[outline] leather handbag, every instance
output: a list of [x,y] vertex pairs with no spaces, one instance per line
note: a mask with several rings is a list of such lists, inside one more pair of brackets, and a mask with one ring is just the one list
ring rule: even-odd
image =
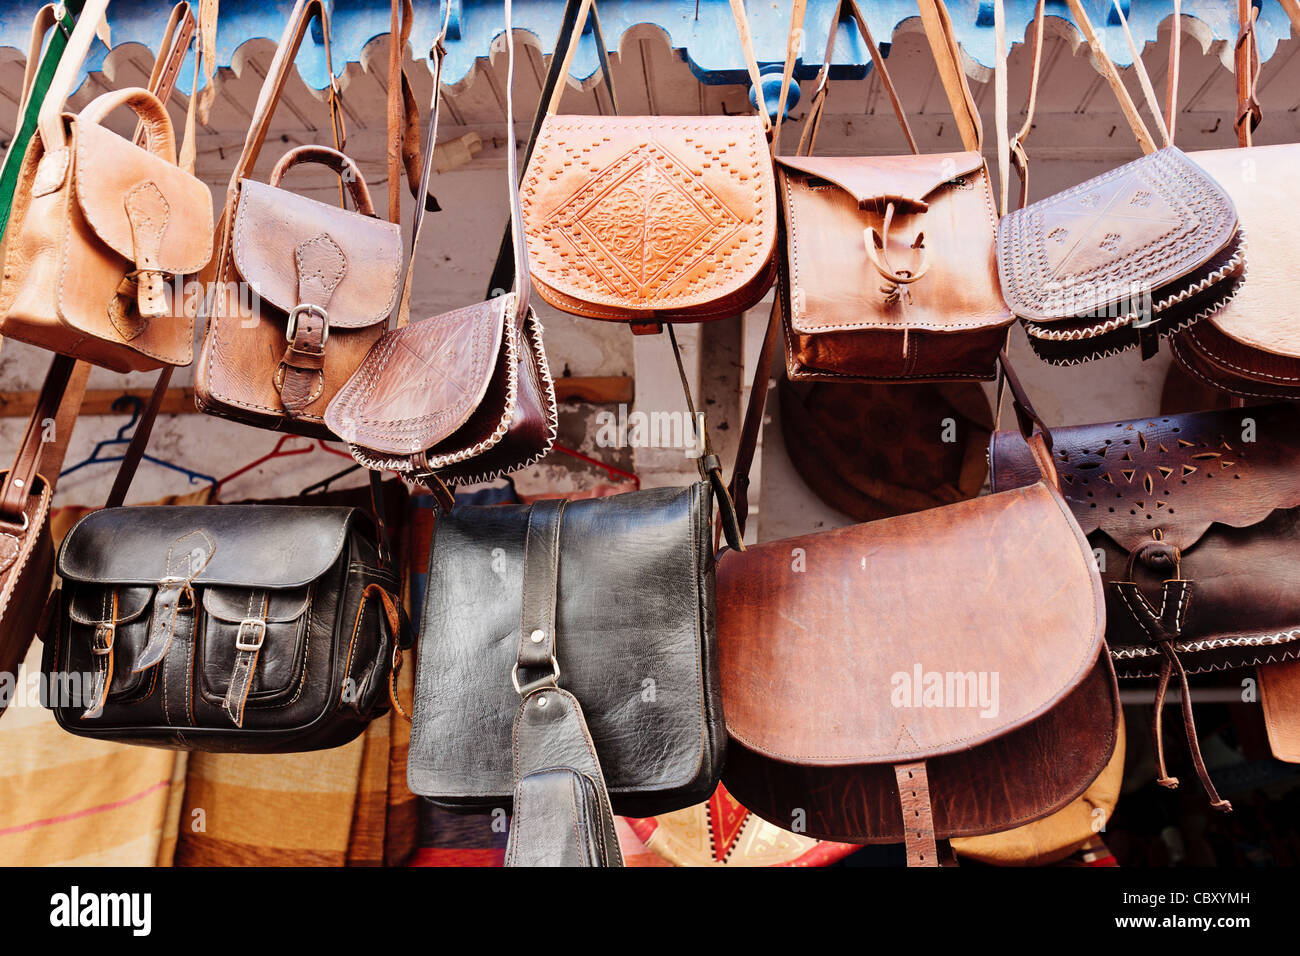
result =
[[645,816],[678,809],[706,800],[718,782],[725,746],[718,689],[710,486],[703,481],[684,488],[660,488],[585,500],[539,501],[531,505],[459,506],[436,520],[423,609],[408,776],[410,789],[442,806],[481,811],[515,808],[507,863],[616,864],[611,813]]
[[[523,179],[521,201],[531,274],[540,297],[562,311],[587,318],[630,323],[634,332],[659,331],[664,323],[704,321],[738,315],[762,298],[774,280],[777,227],[776,199],[768,137],[771,126],[760,96],[758,115],[718,117],[555,116],[564,83],[554,85]],[[755,91],[761,86],[742,0],[731,3]],[[566,73],[578,39],[572,24],[555,56]],[[584,0],[578,20],[583,21],[592,2]]]
[[[718,571],[719,654],[722,697],[729,741],[723,783],[745,806],[765,819],[815,838],[856,843],[906,843],[909,865],[937,865],[940,840],[1002,831],[1054,813],[1080,795],[1104,769],[1115,747],[1120,708],[1114,672],[1105,649],[1101,583],[1086,541],[1058,491],[1055,471],[1037,435],[1035,481],[1027,487],[884,520],[757,545],[720,557]],[[1034,424],[1017,400],[1017,412],[1026,435]],[[746,417],[762,416],[761,402]]]
[[[172,123],[159,98],[145,89],[129,88],[100,95],[76,115],[61,112],[105,4],[90,4],[78,24],[88,30],[69,43],[42,107],[37,130],[27,147],[4,240],[4,271],[0,286],[0,334],[123,373],[191,363],[194,315],[182,279],[206,266],[211,256],[212,203],[209,189],[187,169],[179,167]],[[142,128],[138,146],[103,125],[108,115],[125,106],[138,114]]]
[[[384,333],[326,409],[325,420],[330,429],[349,443],[355,458],[370,469],[395,471],[410,482],[426,482],[436,473],[441,481],[459,483],[483,482],[534,463],[551,449],[558,426],[556,399],[542,339],[543,327],[529,304],[528,253],[523,244],[515,150],[507,149],[507,171],[516,261],[513,290],[505,295],[411,324],[409,320],[411,288],[425,208],[417,205],[412,228],[412,244],[398,310],[397,327]],[[426,196],[436,140],[448,5],[441,31],[432,48],[434,88],[419,194]],[[506,94],[507,124],[513,129],[513,36],[506,36],[511,55]]]
[[[369,191],[355,163],[342,153],[342,119],[333,85],[330,100],[335,148],[307,145],[291,150],[277,163],[267,184],[250,178],[296,54],[313,19],[321,21],[327,67],[331,70],[328,17],[322,0],[297,0],[264,81],[242,152],[230,180],[213,263],[203,276],[212,292],[207,301],[206,326],[195,376],[196,400],[202,411],[256,426],[327,439],[334,437],[323,418],[328,403],[353,373],[384,330],[400,289],[402,246],[398,224],[375,218]],[[338,173],[354,203],[350,211],[280,189],[281,176],[300,163],[321,164]]]
[[[1147,359],[1157,353],[1160,340],[1216,313],[1236,294],[1245,274],[1245,246],[1233,198],[1204,168],[1174,146],[1155,102],[1141,57],[1134,52],[1134,64],[1165,143],[1158,150],[1079,0],[1069,0],[1071,11],[1111,85],[1145,156],[1004,216],[998,225],[997,258],[1002,291],[1013,312],[1022,319],[1032,348],[1039,357],[1052,364],[1072,365],[1135,348]],[[1122,25],[1134,49],[1123,12],[1116,4]]]
[[42,633],[46,701],[60,726],[78,736],[174,749],[219,752],[286,753],[335,747],[353,739],[392,705],[401,714],[393,686],[411,637],[402,615],[398,572],[385,544],[379,503],[384,497],[372,479],[372,508],[259,504],[122,507],[166,390],[160,381],[127,450],[105,508],[88,513],[66,533],[56,562],[62,588],[56,591]]
[[[1186,735],[1194,764],[1215,806],[1226,810],[1204,770],[1195,733],[1187,675],[1300,659],[1300,606],[1294,597],[1300,574],[1297,541],[1300,512],[1300,411],[1286,403],[1052,429],[1042,432],[1062,481],[1066,500],[1097,555],[1106,589],[1107,642],[1121,678],[1158,678],[1155,733],[1161,783],[1173,785],[1165,769],[1160,718],[1166,688],[1173,679],[1181,686]],[[1018,487],[1034,477],[1035,458],[1015,431],[996,431],[990,449],[992,487],[998,491]]]
[[[1189,157],[1218,180],[1232,198],[1250,242],[1249,280],[1224,308],[1170,339],[1171,353],[1189,373],[1207,384],[1248,400],[1300,398],[1300,339],[1293,320],[1294,298],[1290,283],[1295,263],[1300,256],[1300,240],[1291,213],[1295,204],[1288,187],[1300,162],[1300,144],[1253,146],[1252,127],[1262,115],[1254,93],[1259,64],[1252,7],[1247,0],[1244,5],[1236,59],[1239,105],[1236,127],[1240,148],[1192,152]],[[1300,31],[1300,9],[1293,4],[1285,7]]]
[[[776,157],[785,239],[783,331],[788,378],[792,381],[894,382],[991,379],[1013,317],[1000,292],[994,254],[997,213],[983,155],[980,118],[958,60],[947,11],[941,0],[920,0],[923,19],[966,151],[921,155],[887,69],[856,0],[844,0],[840,5],[856,22],[912,152],[908,155],[859,157],[813,156],[811,151],[825,98],[826,70],[824,66],[797,155]],[[825,64],[833,57],[839,15],[832,17]]]

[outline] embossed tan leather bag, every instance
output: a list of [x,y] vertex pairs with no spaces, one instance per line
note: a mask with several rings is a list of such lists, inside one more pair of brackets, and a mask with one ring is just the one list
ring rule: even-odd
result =
[[[212,203],[208,188],[189,171],[178,166],[173,124],[158,97],[143,88],[129,88],[100,95],[76,115],[61,112],[104,5],[99,4],[82,15],[92,34],[62,58],[22,164],[5,239],[3,279],[0,283],[0,334],[123,373],[191,363],[194,318],[182,279],[205,266],[211,256]],[[124,106],[138,114],[143,128],[139,146],[102,125],[110,113]]]
[[1135,67],[1165,144],[1158,150],[1079,0],[1069,0],[1071,10],[1111,85],[1145,156],[1004,216],[998,227],[997,256],[1003,293],[1012,310],[1023,320],[1031,345],[1038,356],[1053,364],[1076,364],[1137,347],[1145,359],[1156,355],[1160,340],[1214,313],[1234,296],[1246,272],[1244,244],[1233,199],[1206,170],[1173,146],[1122,11],[1115,5],[1134,52]]
[[[631,323],[634,331],[656,331],[662,323],[707,321],[739,314],[763,297],[774,278],[777,227],[774,179],[767,134],[771,126],[761,101],[758,116],[708,117],[554,116],[564,84],[555,88],[523,178],[522,206],[532,278],[541,297],[561,311],[588,318]],[[755,90],[761,86],[741,0],[731,2]],[[574,52],[572,33],[568,45],[555,53],[567,65]]]
[[[1218,180],[1234,201],[1250,244],[1248,278],[1235,298],[1219,311],[1170,339],[1171,353],[1190,374],[1212,386],[1246,399],[1300,399],[1300,331],[1295,320],[1294,270],[1300,258],[1300,232],[1294,211],[1300,198],[1293,185],[1300,162],[1300,144],[1253,146],[1252,127],[1262,115],[1254,93],[1259,65],[1252,8],[1247,0],[1237,46],[1236,69],[1239,105],[1236,125],[1239,148],[1192,152],[1189,157]],[[1283,4],[1300,33],[1300,6]]]
[[[1036,474],[1029,486],[884,520],[755,545],[719,558],[717,577],[721,689],[729,742],[722,782],[747,808],[777,825],[802,824],[810,837],[857,843],[906,843],[909,865],[936,865],[939,839],[997,832],[1049,815],[1070,803],[1103,771],[1114,749],[1120,710],[1114,672],[1105,647],[1101,583],[1087,543],[1059,490],[1049,454],[1034,435]],[[1028,435],[1033,422],[1026,415],[1020,423]]]
[[[503,296],[409,324],[411,289],[425,209],[417,205],[412,231],[412,243],[398,313],[398,327],[384,333],[328,407],[324,420],[334,432],[350,443],[355,458],[370,469],[394,471],[411,482],[427,481],[432,474],[449,483],[484,481],[530,464],[551,450],[558,423],[554,386],[547,364],[540,323],[529,305],[528,252],[523,244],[515,149],[507,148],[507,175],[515,258],[514,289]],[[434,48],[434,89],[419,195],[427,195],[437,130],[443,46],[449,8]],[[507,33],[510,60],[506,96],[507,127],[513,128],[513,36]]]
[[[204,336],[195,377],[196,400],[203,411],[255,425],[315,437],[334,438],[324,421],[325,408],[383,332],[400,290],[402,247],[398,224],[376,218],[368,189],[355,163],[340,151],[343,134],[336,92],[331,86],[330,101],[335,147],[301,146],[282,156],[266,184],[250,178],[295,56],[313,17],[322,22],[327,70],[330,66],[328,17],[320,0],[297,0],[264,82],[244,146],[231,178],[214,261],[203,277],[210,291]],[[292,167],[301,163],[323,164],[340,175],[354,204],[351,211],[280,189],[281,177]]]
[[[790,380],[887,382],[991,379],[1013,317],[1000,293],[994,255],[996,214],[988,169],[981,153],[982,125],[958,59],[946,10],[941,0],[920,0],[923,19],[964,146],[964,152],[920,154],[886,66],[856,0],[842,0],[871,52],[875,71],[889,95],[912,154],[897,156],[846,157],[810,155],[825,97],[825,66],[797,155],[776,158],[786,236],[783,331]],[[834,17],[824,64],[831,62],[838,16]]]

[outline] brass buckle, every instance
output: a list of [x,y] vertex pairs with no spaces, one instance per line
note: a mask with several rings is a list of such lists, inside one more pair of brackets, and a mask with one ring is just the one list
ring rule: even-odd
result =
[[[260,651],[265,639],[267,622],[261,619],[246,619],[240,622],[236,637],[235,647],[239,651]],[[252,643],[244,638],[246,631],[256,630],[256,643]]]
[[302,313],[310,313],[319,316],[323,324],[321,345],[322,351],[328,340],[330,328],[328,311],[323,307],[312,304],[298,304],[289,313],[286,328],[286,338],[291,344],[295,339],[297,334],[298,316]]
[[513,687],[520,696],[524,697],[535,690],[548,686],[557,686],[560,675],[560,670],[557,659],[553,654],[550,659],[552,673],[521,686],[519,679],[520,664],[516,663],[511,672],[511,679]]

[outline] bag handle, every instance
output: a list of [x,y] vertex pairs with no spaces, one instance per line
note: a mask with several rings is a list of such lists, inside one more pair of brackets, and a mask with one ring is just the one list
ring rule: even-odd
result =
[[145,138],[145,149],[173,165],[177,162],[174,132],[168,113],[158,97],[143,88],[127,88],[101,94],[89,103],[79,114],[80,121],[98,125],[111,113],[120,108],[129,108],[138,116]]
[[965,150],[981,153],[983,138],[981,119],[962,65],[960,52],[948,10],[943,0],[918,0],[922,23],[939,71],[939,77],[944,86]]
[[279,185],[284,175],[292,168],[299,165],[322,165],[337,173],[345,184],[353,201],[354,207],[360,214],[373,217],[377,216],[367,184],[357,164],[345,154],[325,146],[314,144],[305,144],[294,148],[282,155],[273,168],[268,181],[269,186],[275,187]]
[[18,108],[18,113],[20,117],[25,113],[30,95],[39,69],[41,55],[46,37],[59,21],[59,4],[47,3],[38,10],[34,18]]

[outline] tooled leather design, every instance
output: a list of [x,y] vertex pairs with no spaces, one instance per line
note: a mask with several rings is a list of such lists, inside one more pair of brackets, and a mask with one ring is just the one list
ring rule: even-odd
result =
[[1003,293],[1016,315],[1043,323],[1091,314],[1146,291],[1155,291],[1202,265],[1219,251],[1237,230],[1237,215],[1230,197],[1215,181],[1177,149],[1170,146],[1003,217],[998,228],[997,257]]
[[[579,300],[574,304],[657,311],[702,306],[743,286],[766,268],[774,243],[775,182],[759,124],[750,118],[721,120],[626,118],[550,117],[544,125],[525,180],[521,198],[533,275],[543,287]],[[554,193],[561,188],[568,194],[558,201]]]
[[1290,439],[1300,431],[1300,418],[1290,406],[1275,405],[1246,409],[1203,412],[1053,430],[1053,457],[1070,507],[1085,534],[1100,528],[1126,552],[1149,540],[1157,529],[1174,548],[1189,549],[1213,522],[1245,527],[1263,520],[1276,509],[1300,505],[1300,445]]

